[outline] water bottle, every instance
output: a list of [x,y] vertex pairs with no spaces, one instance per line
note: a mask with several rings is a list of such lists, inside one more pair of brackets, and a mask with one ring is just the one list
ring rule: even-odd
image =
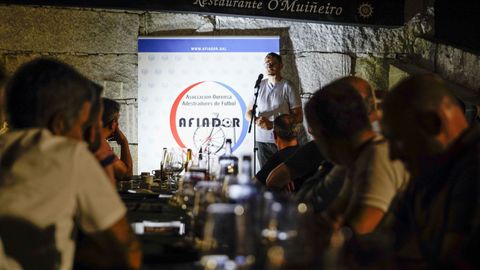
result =
[[238,158],[232,154],[232,143],[231,139],[227,139],[225,143],[225,149],[224,147],[225,152],[224,155],[220,156],[219,159],[219,167],[220,165],[219,178],[221,179],[228,175],[232,175],[236,176],[238,173]]

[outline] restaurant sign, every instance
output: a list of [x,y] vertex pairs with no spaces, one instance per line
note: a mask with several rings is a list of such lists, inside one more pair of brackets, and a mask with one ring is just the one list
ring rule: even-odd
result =
[[404,22],[404,8],[405,0],[126,0],[122,1],[112,0],[81,1],[77,0],[0,0],[0,3],[19,4],[65,6],[123,9],[147,10],[158,11],[190,12],[204,14],[221,14],[254,17],[277,18],[347,24],[390,26],[402,26]]

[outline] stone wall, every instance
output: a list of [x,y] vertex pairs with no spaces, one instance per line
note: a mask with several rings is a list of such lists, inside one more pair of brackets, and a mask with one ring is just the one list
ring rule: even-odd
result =
[[444,48],[440,45],[430,43],[417,37],[431,34],[431,16],[416,16],[405,27],[392,29],[322,24],[268,19],[257,19],[238,17],[199,15],[175,13],[121,11],[67,8],[32,7],[0,5],[0,62],[10,74],[21,64],[35,57],[43,55],[55,57],[72,64],[85,74],[105,87],[105,96],[119,100],[123,105],[121,124],[126,131],[136,160],[137,130],[137,37],[142,36],[189,35],[281,35],[281,52],[285,59],[284,75],[296,84],[302,93],[310,93],[339,77],[350,74],[356,74],[369,80],[375,89],[389,89],[389,67],[391,63],[404,59],[413,59],[448,78],[477,90],[480,79],[476,75],[479,71],[478,56],[452,48]]

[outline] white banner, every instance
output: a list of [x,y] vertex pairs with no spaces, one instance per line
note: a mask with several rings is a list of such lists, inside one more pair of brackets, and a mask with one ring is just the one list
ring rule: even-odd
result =
[[191,148],[195,155],[201,148],[204,153],[210,152],[212,160],[222,154],[226,139],[232,139],[234,154],[238,156],[245,154],[253,155],[253,133],[247,134],[249,122],[245,117],[248,104],[253,98],[255,81],[260,73],[264,72],[264,57],[269,52],[279,52],[279,37],[220,37],[189,37],[139,38],[138,75],[139,118],[138,123],[138,148],[139,172],[148,171],[159,168],[163,148]]

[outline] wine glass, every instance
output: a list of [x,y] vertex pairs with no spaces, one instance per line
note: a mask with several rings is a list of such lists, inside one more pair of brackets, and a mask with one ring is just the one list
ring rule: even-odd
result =
[[183,157],[180,151],[173,148],[167,152],[164,159],[164,172],[167,177],[166,183],[166,187],[168,191],[175,191],[177,187],[177,182],[179,175],[183,170],[184,166]]

